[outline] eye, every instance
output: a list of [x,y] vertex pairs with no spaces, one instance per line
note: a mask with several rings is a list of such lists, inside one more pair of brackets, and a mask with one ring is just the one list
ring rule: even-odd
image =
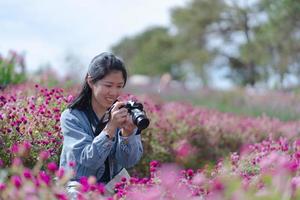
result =
[[104,85],[105,87],[110,88],[113,86],[111,85]]

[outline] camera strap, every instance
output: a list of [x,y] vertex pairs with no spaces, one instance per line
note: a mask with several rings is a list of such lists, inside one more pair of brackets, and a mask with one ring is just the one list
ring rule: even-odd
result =
[[[87,117],[91,128],[95,137],[99,135],[109,121],[110,119],[110,114],[111,108],[107,110],[100,120],[98,118],[95,112],[93,111],[91,103],[87,106],[87,108],[83,110],[83,111]],[[109,182],[110,178],[110,172],[109,161],[108,157],[107,157],[104,163],[105,167],[104,173],[101,178],[100,181],[100,182],[105,183]]]
[[87,117],[89,121],[90,125],[95,137],[98,136],[105,127],[108,122],[109,122],[111,114],[110,113],[110,112],[112,108],[109,108],[99,120],[96,114],[93,110],[91,105],[90,103],[86,110],[85,108],[83,111]]

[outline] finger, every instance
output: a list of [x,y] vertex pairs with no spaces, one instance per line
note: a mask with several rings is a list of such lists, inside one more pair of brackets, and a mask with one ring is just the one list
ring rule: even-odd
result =
[[117,102],[113,105],[112,112],[115,111],[119,110],[120,108],[121,107],[125,105],[125,102],[119,101]]
[[125,112],[119,112],[116,114],[116,118],[119,122],[123,123],[127,121],[127,111]]
[[127,116],[128,112],[128,110],[124,108],[120,108],[122,109],[113,112],[113,115],[125,117],[123,116]]
[[132,117],[128,112],[127,117],[129,122],[132,123],[133,123],[133,121]]

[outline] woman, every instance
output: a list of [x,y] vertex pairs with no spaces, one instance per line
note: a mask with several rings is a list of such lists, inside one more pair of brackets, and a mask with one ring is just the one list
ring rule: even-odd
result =
[[61,129],[64,137],[62,151],[60,159],[60,167],[67,169],[71,169],[70,163],[74,163],[73,169],[75,173],[68,185],[68,190],[71,196],[76,195],[75,187],[82,176],[95,176],[97,181],[105,184],[111,180],[122,168],[129,168],[135,165],[140,159],[143,153],[143,147],[141,141],[141,137],[137,128],[133,123],[127,109],[122,107],[125,103],[117,100],[126,83],[127,77],[127,73],[123,63],[119,58],[110,53],[102,53],[94,58],[90,63],[83,87],[80,93],[61,115]]

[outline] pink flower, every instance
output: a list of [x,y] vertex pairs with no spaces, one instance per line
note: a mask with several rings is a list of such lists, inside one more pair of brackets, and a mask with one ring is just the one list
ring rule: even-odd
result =
[[154,167],[150,167],[150,172],[152,172],[152,173],[157,171],[158,170]]
[[71,167],[75,167],[76,163],[72,161],[71,161],[67,164]]
[[286,168],[291,172],[296,172],[298,168],[298,164],[294,161],[289,161],[291,162],[287,162],[285,165]]
[[16,158],[13,159],[12,164],[13,166],[18,167],[22,164],[22,162],[21,158],[16,157]]
[[137,184],[139,181],[139,179],[134,177],[131,177],[129,181],[130,181],[131,184]]
[[62,193],[56,193],[55,195],[56,199],[61,200],[68,200],[68,196],[66,194]]
[[19,152],[19,148],[18,144],[13,144],[11,148],[11,152],[17,154]]
[[56,176],[60,179],[64,176],[65,172],[64,168],[59,168],[56,172]]
[[30,150],[32,146],[30,142],[31,141],[24,141],[22,144],[22,145],[25,150],[25,151],[29,151]]
[[297,177],[293,177],[291,181],[291,186],[293,190],[297,190],[300,186],[300,178],[298,175]]
[[21,187],[22,183],[22,178],[21,180],[20,176],[14,175],[11,177],[11,181],[14,186],[18,189]]
[[32,174],[30,170],[31,169],[25,168],[23,172],[23,176],[27,179],[31,179],[32,178]]
[[39,179],[42,181],[48,186],[50,185],[51,177],[44,171],[40,171],[39,174]]
[[69,103],[73,101],[74,97],[71,95],[70,94],[67,98],[67,103]]
[[49,152],[47,151],[42,151],[41,153],[40,151],[39,158],[43,161],[47,160],[50,156]]
[[84,193],[89,191],[90,186],[88,182],[88,178],[86,177],[81,177],[79,181],[81,184],[81,192],[85,192]]
[[2,191],[6,189],[6,184],[4,183],[0,183],[0,191]]
[[223,191],[225,187],[221,181],[217,179],[214,179],[212,183],[213,190],[216,191]]
[[150,166],[155,168],[156,167],[160,166],[159,165],[159,162],[155,160],[153,160],[150,162]]
[[177,147],[175,151],[176,151],[176,155],[182,158],[185,158],[191,155],[192,155],[195,150],[186,139],[185,139],[181,141],[176,145]]
[[194,171],[192,169],[188,169],[187,172],[187,176],[192,177],[194,175]]
[[58,169],[58,167],[56,163],[55,162],[51,162],[47,164],[47,167],[49,171],[54,172]]
[[98,183],[100,184],[97,184],[97,189],[98,193],[99,193],[103,195],[104,195],[105,191],[105,187],[102,183]]

